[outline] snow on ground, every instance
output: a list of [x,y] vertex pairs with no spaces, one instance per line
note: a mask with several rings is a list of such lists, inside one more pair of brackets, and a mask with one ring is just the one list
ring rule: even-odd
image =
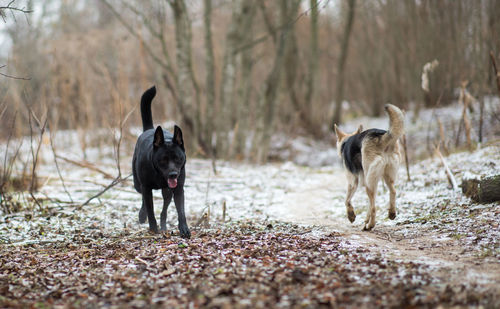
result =
[[[500,260],[500,208],[498,203],[482,205],[474,204],[460,192],[452,191],[447,182],[445,172],[438,159],[432,158],[410,165],[412,181],[407,181],[404,166],[400,168],[397,190],[397,217],[394,221],[387,219],[388,191],[381,183],[378,188],[377,205],[377,224],[372,234],[360,233],[368,206],[368,200],[363,188],[359,188],[353,199],[357,218],[353,225],[346,218],[344,202],[346,189],[345,176],[335,149],[328,144],[304,138],[290,139],[281,144],[282,137],[276,136],[274,146],[276,157],[281,153],[288,159],[281,163],[272,163],[260,166],[243,163],[217,161],[217,175],[213,174],[211,161],[187,158],[186,209],[189,225],[194,227],[206,212],[210,214],[209,220],[212,227],[223,226],[223,205],[226,205],[225,222],[248,220],[290,222],[313,228],[314,233],[343,233],[353,244],[362,245],[375,241],[370,235],[380,238],[399,241],[428,237],[430,244],[415,243],[416,250],[431,249],[442,243],[453,243],[462,245],[461,254]],[[84,236],[101,235],[118,236],[124,233],[145,233],[148,224],[138,225],[138,213],[142,198],[133,188],[131,177],[83,207],[77,207],[110,184],[112,179],[99,172],[58,159],[63,185],[55,167],[53,153],[48,142],[44,141],[40,154],[40,165],[38,171],[41,187],[36,196],[42,203],[28,210],[5,214],[0,221],[0,242],[17,244],[43,242],[55,242]],[[84,159],[113,177],[117,174],[114,148],[101,146],[103,138],[109,138],[111,130],[102,130],[87,137],[87,147],[83,156],[79,141],[82,137],[75,132],[58,132],[54,137],[58,155],[79,162]],[[484,124],[488,146],[470,153],[466,152],[452,154],[446,159],[458,182],[464,177],[500,174],[500,145],[495,124],[489,122]],[[436,130],[424,130],[437,115],[451,125],[462,114],[457,105],[431,111],[423,110],[413,123],[411,113],[407,114],[407,130],[410,151],[424,150],[428,132],[434,134]],[[123,140],[121,159],[122,175],[129,175],[134,138]],[[345,131],[352,131],[361,122],[366,128],[373,127],[386,128],[388,124],[386,117],[377,119],[370,118],[358,119],[345,125]],[[176,211],[172,202],[168,215],[168,229],[177,234]],[[25,139],[19,153],[26,158],[31,155],[29,139]],[[162,200],[160,192],[154,192],[157,219],[161,210]],[[491,110],[499,103],[496,98],[486,103],[486,110]],[[22,202],[31,200],[28,194],[13,195]],[[9,149],[12,154],[18,142],[12,141]],[[4,153],[5,145],[0,145],[0,153]]]
[[[346,218],[344,202],[346,186],[344,173],[340,165],[315,168],[300,166],[290,162],[269,164],[261,166],[227,162],[217,162],[218,175],[214,175],[210,161],[190,158],[187,163],[186,200],[186,210],[191,227],[209,208],[211,225],[221,224],[223,213],[223,204],[226,203],[226,221],[251,219],[264,220],[273,220],[328,227],[337,231],[353,229],[361,230],[369,201],[362,187],[352,199],[358,218],[352,226]],[[113,235],[119,234],[124,230],[145,230],[148,225],[139,225],[137,219],[142,197],[133,190],[131,179],[113,188],[81,209],[75,207],[100,191],[112,181],[99,173],[59,160],[62,175],[68,193],[66,193],[52,163],[51,152],[46,151],[38,174],[45,182],[37,195],[44,202],[41,210],[28,211],[6,215],[0,224],[0,237],[6,243],[19,242],[58,241],[83,229]],[[499,230],[484,231],[479,240],[459,230],[479,220],[496,220],[496,225],[500,222],[498,204],[474,205],[460,193],[449,188],[444,171],[438,159],[429,159],[412,166],[410,170],[412,178],[410,182],[406,181],[406,170],[401,166],[397,190],[398,215],[395,221],[387,220],[388,190],[380,184],[377,199],[377,228],[396,228],[395,236],[405,237],[419,232],[424,228],[431,228],[439,222],[441,230],[449,225],[448,237],[463,237],[468,242],[484,243],[485,248],[492,245],[493,255],[499,256]],[[465,152],[454,154],[446,158],[458,181],[464,174],[487,175],[500,173],[500,148],[498,144],[471,153]],[[114,175],[113,160],[109,157],[111,151],[98,151],[94,149],[87,152],[97,161],[107,163],[99,167]],[[176,212],[172,202],[169,212],[169,229],[176,232]],[[158,218],[161,210],[161,192],[155,192],[155,210]],[[123,158],[123,174],[128,176],[130,158]],[[64,153],[66,157],[78,159],[71,150]],[[464,211],[476,214],[464,217]],[[447,225],[439,220],[454,223]]]

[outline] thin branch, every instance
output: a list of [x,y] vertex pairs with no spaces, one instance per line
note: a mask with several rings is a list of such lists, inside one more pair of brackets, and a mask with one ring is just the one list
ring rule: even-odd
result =
[[102,170],[97,167],[86,161],[82,162],[78,162],[58,155],[56,155],[57,158],[80,167],[83,167],[97,172],[102,174],[105,178],[111,179],[115,178],[113,176],[106,172]]
[[108,186],[101,191],[95,195],[91,197],[81,205],[78,208],[80,209],[85,206],[89,204],[92,200],[99,197],[107,191],[113,187],[125,181],[133,175],[131,174],[124,178],[123,178],[119,176],[114,179]]
[[[19,77],[3,73],[0,72],[0,76],[2,76],[13,79],[20,80],[31,80],[31,78],[25,77]],[[0,65],[0,69],[4,68],[5,66],[6,68],[6,65],[2,65],[1,67]]]
[[54,161],[58,175],[60,179],[64,190],[67,195],[72,203],[74,202],[71,195],[67,189],[65,185],[65,183],[61,173],[60,170],[58,163],[57,158],[55,147],[53,141],[52,132],[49,127],[49,131],[50,145],[53,152],[54,160]]
[[0,112],[0,119],[4,117],[3,116],[5,113],[7,109],[7,104],[5,103],[2,104],[3,107],[1,108],[2,110]]
[[257,45],[265,41],[270,37],[274,37],[276,35],[272,34],[289,28],[299,21],[302,17],[306,15],[314,8],[319,7],[322,2],[324,2],[324,8],[331,0],[320,0],[315,6],[310,8],[306,10],[300,14],[294,19],[284,23],[276,27],[274,27],[274,31],[267,25],[269,33],[261,36],[251,42],[242,45],[234,49],[235,54],[240,52],[245,49],[252,48]]
[[39,152],[41,147],[42,141],[46,126],[48,117],[46,117],[44,122],[40,129],[40,138],[37,147],[36,152],[34,151],[33,144],[33,128],[31,118],[35,118],[32,110],[30,109],[29,121],[30,131],[31,150],[32,158],[32,165],[31,182],[29,190],[30,195],[38,206],[41,211],[42,206],[38,200],[33,193],[35,185],[36,175],[36,169],[38,161]]
[[458,190],[458,186],[456,180],[447,163],[444,158],[439,149],[440,148],[440,144],[436,145],[438,146],[434,146],[435,152],[441,161],[445,170],[448,180],[454,191],[456,191]]
[[141,42],[142,42],[145,49],[148,54],[152,57],[154,61],[161,65],[163,68],[172,73],[173,73],[173,70],[171,66],[167,63],[166,63],[155,54],[149,45],[145,43],[140,34],[131,26],[129,24],[108,1],[109,0],[103,0],[103,2],[111,11],[124,27],[135,37]]
[[[13,118],[12,123],[7,140],[4,156],[3,165],[2,177],[0,185],[0,190],[2,190],[3,185],[7,182],[7,178],[10,176],[10,172],[12,169],[11,165],[13,161],[9,162],[9,166],[7,165],[7,161],[8,153],[10,142],[12,138],[13,133],[15,124],[17,117],[17,111],[16,111]],[[16,152],[16,156],[17,156],[20,146]],[[22,141],[21,139],[21,143],[22,145]]]
[[13,7],[12,4],[17,0],[11,0],[11,2],[6,6],[0,6],[0,16],[4,22],[5,24],[6,22],[6,15],[5,11],[9,10],[12,14],[15,21],[15,16],[13,12],[21,12],[26,15],[33,12],[32,10],[28,10],[24,8]]

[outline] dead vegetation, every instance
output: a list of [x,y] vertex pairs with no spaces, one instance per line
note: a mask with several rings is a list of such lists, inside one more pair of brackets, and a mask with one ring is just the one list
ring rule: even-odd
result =
[[396,262],[379,255],[373,255],[364,248],[347,246],[340,235],[334,234],[311,238],[304,229],[296,226],[271,223],[264,225],[254,222],[243,222],[219,229],[197,230],[189,243],[180,242],[180,238],[125,233],[113,239],[106,239],[98,234],[76,235],[70,243],[44,244],[10,248],[3,246],[1,250],[0,306],[12,308],[43,305],[88,307],[101,306],[140,307],[206,307],[210,308],[321,307],[353,306],[358,307],[405,307],[447,305],[496,307],[500,304],[498,296],[487,290],[477,290],[461,284],[449,284],[434,275],[428,267],[416,263]]

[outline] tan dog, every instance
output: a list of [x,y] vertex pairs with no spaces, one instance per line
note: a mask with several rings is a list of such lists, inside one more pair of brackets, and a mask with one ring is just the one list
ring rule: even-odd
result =
[[345,203],[347,211],[348,219],[353,223],[356,217],[351,201],[360,180],[365,187],[369,198],[370,206],[365,222],[363,230],[370,230],[375,226],[376,214],[375,199],[379,180],[383,178],[390,191],[389,219],[394,219],[396,216],[396,207],[395,200],[396,192],[394,186],[401,157],[398,139],[404,134],[404,116],[401,110],[397,107],[390,104],[386,104],[385,109],[389,116],[390,125],[388,131],[377,129],[363,130],[361,125],[357,131],[351,134],[343,133],[335,124],[335,131],[337,138],[337,149],[346,169],[348,184],[347,194]]

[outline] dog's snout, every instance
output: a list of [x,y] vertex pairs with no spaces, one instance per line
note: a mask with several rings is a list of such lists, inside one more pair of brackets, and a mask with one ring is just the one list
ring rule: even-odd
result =
[[178,172],[171,172],[168,174],[168,178],[173,179],[174,179],[178,177]]

